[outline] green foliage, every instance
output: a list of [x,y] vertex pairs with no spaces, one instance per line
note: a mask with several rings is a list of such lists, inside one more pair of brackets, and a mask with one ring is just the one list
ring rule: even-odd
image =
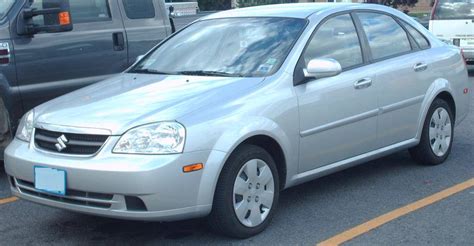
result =
[[231,0],[198,0],[198,4],[201,11],[211,11],[222,10],[226,10],[231,8]]
[[246,7],[257,6],[261,5],[276,4],[285,3],[289,3],[298,2],[294,0],[238,0],[237,3],[239,8]]
[[395,8],[402,7],[414,7],[418,2],[418,0],[370,0],[367,2],[372,3],[376,3],[381,4]]

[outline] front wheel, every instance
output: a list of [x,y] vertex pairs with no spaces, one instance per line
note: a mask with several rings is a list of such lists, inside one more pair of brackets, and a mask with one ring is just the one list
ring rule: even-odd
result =
[[219,178],[215,194],[213,209],[209,218],[210,227],[217,232],[229,236],[239,238],[247,238],[255,235],[261,232],[268,226],[276,208],[279,196],[279,181],[278,174],[274,160],[267,151],[257,146],[251,145],[245,145],[238,148],[230,157],[226,163]]
[[443,163],[448,157],[451,151],[453,139],[454,123],[453,113],[451,108],[447,102],[441,99],[435,99],[430,108],[425,121],[419,145],[409,150],[413,159],[421,164],[430,165],[437,165]]

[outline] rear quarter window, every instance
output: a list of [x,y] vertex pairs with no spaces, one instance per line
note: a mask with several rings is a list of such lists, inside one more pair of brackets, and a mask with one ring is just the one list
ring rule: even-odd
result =
[[408,32],[415,40],[415,41],[420,49],[426,49],[430,48],[430,45],[428,41],[425,36],[422,35],[418,30],[407,23],[403,21],[400,21],[405,28]]

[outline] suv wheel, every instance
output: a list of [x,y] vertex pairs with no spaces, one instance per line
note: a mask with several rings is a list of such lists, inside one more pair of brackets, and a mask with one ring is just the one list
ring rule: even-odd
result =
[[430,108],[425,121],[422,134],[419,145],[409,150],[413,159],[421,164],[430,165],[437,165],[443,163],[449,155],[452,147],[454,126],[453,114],[451,108],[447,102],[441,99],[435,99]]
[[270,154],[260,147],[252,145],[243,145],[234,152],[224,166],[217,185],[214,199],[213,210],[209,218],[210,227],[217,232],[229,236],[239,238],[247,238],[262,232],[268,225],[275,211],[279,196],[279,181],[278,174],[275,163]]

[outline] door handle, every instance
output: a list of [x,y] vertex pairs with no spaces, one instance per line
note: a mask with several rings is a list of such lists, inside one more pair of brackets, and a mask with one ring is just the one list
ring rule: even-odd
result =
[[124,36],[123,32],[116,32],[114,33],[113,34],[113,45],[114,51],[121,51],[125,49],[125,43]]
[[354,83],[354,88],[357,89],[364,89],[370,87],[372,84],[372,80],[369,78],[366,78],[359,80]]
[[428,65],[424,63],[417,63],[413,68],[415,72],[418,72],[423,71],[427,69]]

